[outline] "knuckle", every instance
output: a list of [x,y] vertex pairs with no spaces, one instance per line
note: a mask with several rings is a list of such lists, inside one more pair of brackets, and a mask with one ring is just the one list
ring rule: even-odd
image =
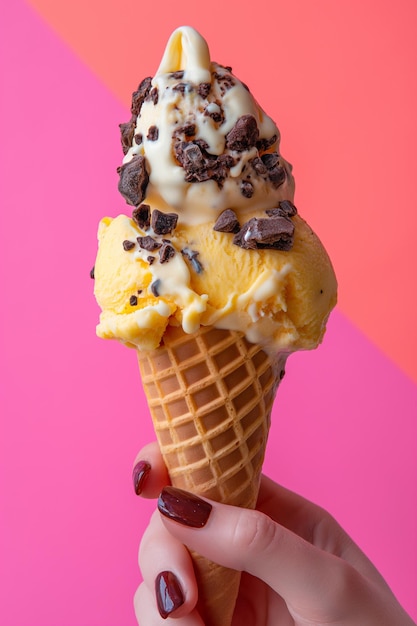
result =
[[271,550],[277,538],[277,525],[266,515],[257,511],[252,511],[244,510],[240,515],[235,526],[232,540],[236,551],[241,555],[242,564],[254,554],[258,555],[267,552]]
[[361,578],[355,568],[348,563],[335,557],[337,565],[333,569],[331,578],[330,578],[328,591],[331,602],[333,614],[341,613],[339,617],[344,618],[343,612],[346,607],[347,599],[360,598],[362,594],[361,583]]

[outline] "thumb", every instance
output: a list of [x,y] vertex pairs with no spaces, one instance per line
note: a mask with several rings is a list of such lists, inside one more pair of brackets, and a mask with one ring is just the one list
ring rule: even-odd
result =
[[347,563],[335,556],[319,549],[259,511],[230,506],[199,498],[187,492],[171,487],[165,487],[159,496],[158,505],[164,524],[170,533],[189,548],[226,567],[247,572],[263,580],[285,600],[292,613],[302,617],[321,621],[342,614],[353,593],[357,596],[361,576]]

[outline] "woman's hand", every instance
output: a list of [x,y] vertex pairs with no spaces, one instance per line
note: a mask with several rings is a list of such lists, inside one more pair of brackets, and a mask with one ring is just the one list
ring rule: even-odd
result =
[[[380,574],[345,532],[326,511],[263,477],[256,512],[196,498],[190,494],[168,487],[168,475],[156,444],[149,444],[137,457],[134,473],[135,490],[145,497],[159,497],[158,506],[142,539],[139,556],[143,580],[135,596],[135,611],[140,626],[161,626],[167,617],[173,617],[177,626],[203,626],[203,622],[195,608],[198,592],[191,559],[185,546],[224,566],[242,571],[242,579],[232,626],[416,626],[398,603]],[[198,528],[190,526],[198,511]]]

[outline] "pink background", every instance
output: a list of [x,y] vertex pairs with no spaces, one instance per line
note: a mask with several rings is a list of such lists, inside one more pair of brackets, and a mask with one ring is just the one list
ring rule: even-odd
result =
[[282,129],[282,154],[295,165],[297,207],[329,248],[340,282],[340,301],[319,351],[292,356],[276,405],[266,464],[266,473],[328,508],[374,561],[408,611],[417,620],[417,432],[416,233],[415,150],[417,143],[416,38],[417,5],[414,0],[315,0],[268,1],[247,9],[238,0],[201,7],[193,0],[139,2],[132,0],[14,0],[1,8],[0,201],[1,384],[0,397],[0,622],[6,626],[134,626],[132,598],[140,579],[137,563],[138,542],[155,503],[134,497],[130,470],[137,450],[153,437],[133,352],[94,336],[98,313],[89,272],[95,261],[97,220],[128,210],[117,191],[116,167],[121,161],[117,124],[127,120],[130,95],[140,79],[156,71],[168,34],[181,23],[195,25],[210,42],[213,59],[231,65]]

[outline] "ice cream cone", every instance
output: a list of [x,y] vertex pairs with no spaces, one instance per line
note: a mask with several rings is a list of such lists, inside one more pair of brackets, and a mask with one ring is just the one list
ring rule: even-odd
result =
[[[277,387],[283,375],[287,353],[282,353],[273,361],[260,346],[249,343],[241,332],[204,327],[194,334],[186,334],[181,328],[171,327],[165,332],[161,347],[150,351],[138,351],[139,364],[143,383],[159,444],[173,485],[220,502],[248,508],[255,508],[270,422],[270,415]],[[199,607],[207,626],[230,626],[241,574],[219,566],[194,553],[193,557],[199,588]]]

